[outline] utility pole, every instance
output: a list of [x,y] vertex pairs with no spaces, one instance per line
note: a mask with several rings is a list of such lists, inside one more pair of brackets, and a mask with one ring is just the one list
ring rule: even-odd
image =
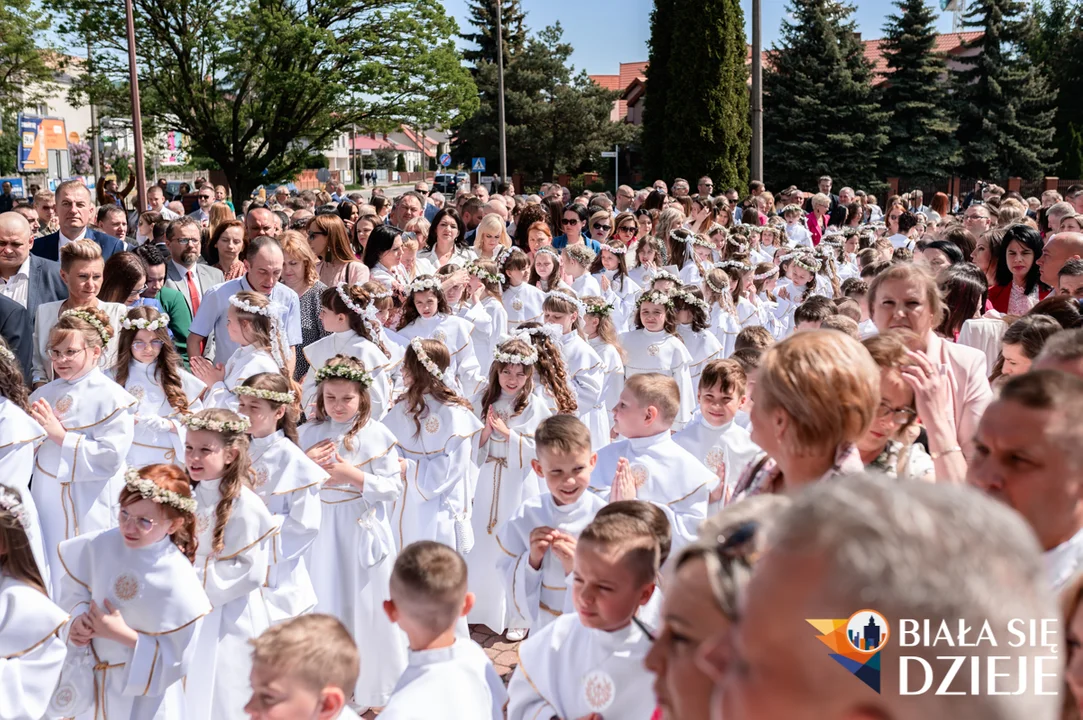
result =
[[140,100],[136,58],[136,43],[134,23],[133,0],[125,0],[129,69],[135,153],[135,167],[132,171],[136,172],[138,200],[138,212],[143,213],[147,207],[147,191],[142,131]]
[[496,8],[498,64],[498,102],[500,157],[500,183],[507,183],[506,139],[505,132],[505,102],[504,79],[503,44],[502,31],[502,0],[494,0]]
[[[90,106],[91,123],[89,135],[92,157],[91,157],[93,177],[96,184],[102,176],[99,149],[99,141],[100,131],[98,127],[98,123],[97,112],[95,104],[91,101]],[[93,59],[90,34],[88,32],[87,37],[87,73],[89,77],[93,77]]]
[[761,26],[761,0],[752,0],[752,49],[751,78],[751,180],[763,180],[763,117],[762,94],[762,49]]

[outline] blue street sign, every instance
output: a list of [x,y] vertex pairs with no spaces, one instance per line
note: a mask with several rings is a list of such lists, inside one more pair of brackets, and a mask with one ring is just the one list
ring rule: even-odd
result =
[[445,153],[440,156],[439,161],[442,167],[449,167],[452,161],[450,154]]
[[471,171],[476,172],[484,172],[486,169],[486,159],[483,157],[479,157],[477,158],[473,158],[471,167]]

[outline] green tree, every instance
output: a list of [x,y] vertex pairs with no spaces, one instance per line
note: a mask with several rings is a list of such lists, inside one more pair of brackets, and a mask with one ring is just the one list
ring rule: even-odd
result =
[[396,159],[395,170],[399,172],[407,172],[407,167],[404,155],[403,154],[399,154]]
[[[670,70],[671,51],[674,38],[674,17],[676,0],[655,0],[650,19],[650,29],[648,63],[645,73],[646,81],[642,122],[642,141],[641,148],[644,168],[648,178],[664,178],[667,158],[665,148],[668,121],[666,116],[669,93],[672,81]],[[683,43],[678,43],[678,48],[683,47]]]
[[[225,171],[235,197],[245,197],[267,177],[291,178],[353,125],[374,130],[392,129],[405,120],[427,126],[452,122],[476,108],[476,89],[452,40],[458,29],[439,4],[421,0],[260,0],[134,0],[139,78],[145,119],[154,127],[179,129],[191,138],[193,153],[211,158]],[[78,39],[91,35],[101,45],[94,55],[98,71],[77,89],[118,115],[125,110],[127,64],[123,4],[77,0],[65,5],[65,31]]]
[[883,94],[882,106],[889,110],[888,143],[884,151],[882,168],[885,176],[903,177],[919,181],[951,177],[961,157],[955,135],[956,127],[946,93],[936,91],[947,72],[945,58],[934,51],[937,35],[935,28],[936,15],[925,0],[895,0],[898,14],[891,16],[884,28],[885,38],[881,44],[890,72]]
[[1027,43],[1028,54],[1034,64],[1042,68],[1057,93],[1053,126],[1055,130],[1053,145],[1056,150],[1055,160],[1059,174],[1064,177],[1074,178],[1083,177],[1083,119],[1083,56],[1083,14],[1078,3],[1072,0],[1048,0],[1035,2],[1032,11],[1035,30]]
[[764,72],[764,150],[765,180],[772,186],[796,185],[811,189],[820,175],[831,174],[847,185],[875,186],[881,182],[877,172],[881,151],[888,138],[884,130],[888,118],[871,84],[871,69],[852,19],[853,6],[836,0],[790,0],[788,16],[783,22],[781,42],[774,46]]
[[[41,85],[51,80],[55,72],[63,69],[65,63],[64,56],[47,47],[40,46],[34,41],[52,32],[52,16],[32,0],[5,0],[0,6],[0,113],[19,112],[42,97],[47,90]],[[8,131],[10,126],[5,125],[3,130]]]
[[526,42],[525,14],[522,10],[520,0],[469,0],[470,23],[476,31],[459,35],[463,40],[476,45],[477,49],[470,48],[463,51],[464,60],[476,67],[483,62],[497,63],[496,33],[496,5],[500,3],[501,15],[504,63],[508,63],[512,57],[522,50]]
[[[660,176],[664,178],[684,177],[692,179],[708,173],[720,187],[744,187],[748,183],[750,142],[748,73],[745,62],[747,53],[744,30],[744,19],[739,0],[715,0],[706,4],[695,0],[678,0],[674,3],[672,47],[678,49],[679,56],[664,64],[680,68],[670,77],[671,83],[666,94],[664,133],[660,139],[664,154]],[[659,138],[652,136],[645,141],[649,145],[659,144]],[[646,103],[655,102],[648,87]]]
[[1003,179],[1012,176],[1038,178],[1052,166],[1054,151],[1052,144],[1055,92],[1041,71],[1025,53],[1026,45],[1034,31],[1033,18],[1025,13],[1025,4],[1016,0],[972,0],[964,18],[964,26],[982,30],[982,36],[964,46],[977,50],[975,54],[961,54],[954,80],[959,122],[957,136],[962,147],[963,170],[970,176]]

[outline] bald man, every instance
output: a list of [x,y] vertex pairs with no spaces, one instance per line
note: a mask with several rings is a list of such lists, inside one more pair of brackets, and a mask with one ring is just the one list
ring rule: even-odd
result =
[[31,318],[35,317],[37,307],[42,303],[66,299],[69,294],[59,275],[59,263],[32,255],[31,251],[35,241],[30,224],[22,214],[14,211],[0,214],[0,294],[7,297],[28,310]]
[[1047,242],[1037,262],[1040,269],[1040,278],[1042,282],[1054,288],[1058,287],[1058,278],[1060,271],[1068,260],[1075,258],[1083,258],[1083,233],[1068,232],[1054,234]]

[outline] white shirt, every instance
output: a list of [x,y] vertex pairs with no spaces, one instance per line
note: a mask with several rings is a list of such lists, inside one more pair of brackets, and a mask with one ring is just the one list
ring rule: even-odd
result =
[[30,264],[29,255],[17,271],[10,278],[6,280],[0,277],[0,294],[9,298],[17,302],[25,308],[28,302],[29,272]]
[[62,230],[59,231],[58,256],[59,258],[59,251],[69,243],[79,241],[85,239],[87,233],[87,229],[85,226],[75,238],[67,238]]
[[1083,566],[1083,530],[1080,530],[1067,541],[1043,553],[1043,562],[1046,572],[1046,579],[1056,592],[1062,590],[1080,571]]
[[171,259],[170,261],[182,278],[181,283],[186,286],[188,273],[191,272],[195,285],[199,294],[199,300],[202,300],[202,297],[204,290],[201,286],[199,275],[196,271],[196,265],[193,265],[190,269],[182,265]]
[[913,244],[908,236],[901,233],[896,233],[888,238],[891,242],[894,248],[897,249],[905,247],[909,247]]
[[176,213],[169,209],[163,204],[162,208],[158,210],[153,209],[148,206],[148,211],[152,212],[156,212],[160,214],[162,219],[167,220],[173,220],[181,217]]

